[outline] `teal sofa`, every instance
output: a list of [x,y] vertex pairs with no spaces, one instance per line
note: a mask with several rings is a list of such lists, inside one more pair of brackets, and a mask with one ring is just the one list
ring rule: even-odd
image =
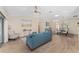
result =
[[26,43],[31,50],[32,48],[32,50],[50,41],[51,41],[52,37],[52,32],[47,30],[44,32],[42,32],[38,33],[34,32],[27,37]]

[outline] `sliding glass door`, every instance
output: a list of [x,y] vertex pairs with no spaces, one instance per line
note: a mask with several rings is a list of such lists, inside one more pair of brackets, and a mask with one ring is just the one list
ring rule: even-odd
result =
[[3,29],[2,18],[0,18],[0,43],[4,42],[3,41]]

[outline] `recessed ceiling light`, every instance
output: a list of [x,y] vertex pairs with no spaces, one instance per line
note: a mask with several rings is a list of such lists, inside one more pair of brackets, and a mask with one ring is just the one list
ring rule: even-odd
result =
[[55,17],[59,17],[59,15],[54,15]]

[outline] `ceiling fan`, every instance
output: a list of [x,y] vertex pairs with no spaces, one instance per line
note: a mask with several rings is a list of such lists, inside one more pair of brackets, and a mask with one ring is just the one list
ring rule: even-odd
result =
[[34,13],[36,13],[40,14],[40,11],[39,11],[37,6],[35,6],[34,9]]

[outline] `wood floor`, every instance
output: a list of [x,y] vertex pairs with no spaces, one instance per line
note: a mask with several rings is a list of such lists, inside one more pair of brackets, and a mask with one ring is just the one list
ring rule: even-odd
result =
[[79,41],[78,36],[70,35],[71,36],[57,35],[53,35],[52,37],[52,41],[51,41],[46,44],[45,44],[42,46],[38,48],[33,51],[30,50],[21,39],[22,38],[15,40],[9,41],[8,43],[4,44],[0,47],[0,52],[1,52],[5,53],[3,52],[8,53],[62,53],[66,52],[64,53],[71,52],[79,52]]

